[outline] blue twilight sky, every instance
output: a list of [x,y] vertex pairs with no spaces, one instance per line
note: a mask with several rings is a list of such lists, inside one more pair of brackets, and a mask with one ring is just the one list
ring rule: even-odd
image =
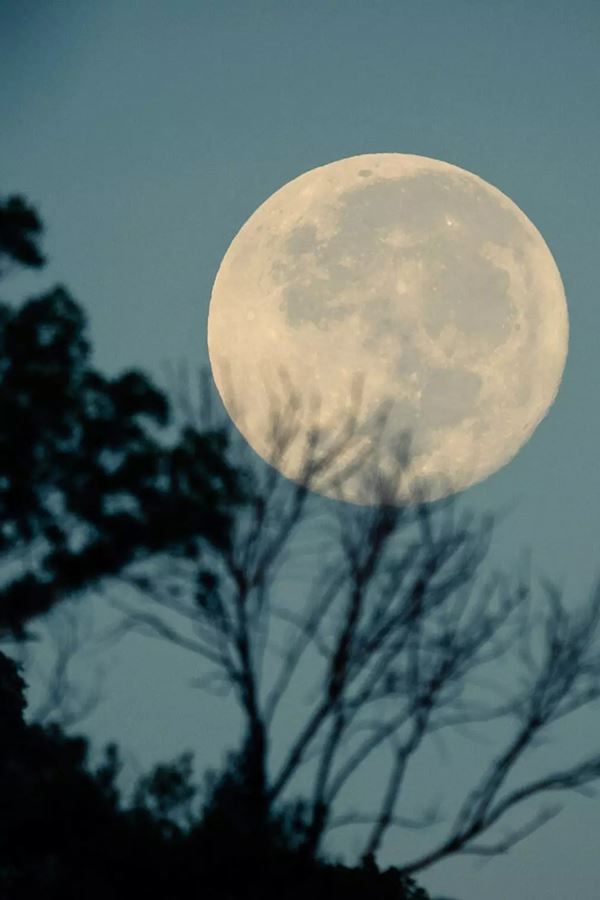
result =
[[[510,562],[523,547],[531,547],[535,566],[561,581],[574,604],[584,602],[597,569],[600,508],[598,385],[600,182],[598,175],[600,64],[600,4],[595,0],[296,0],[60,0],[0,0],[0,191],[25,193],[38,206],[47,224],[48,269],[39,276],[16,277],[2,288],[4,297],[16,301],[57,281],[64,282],[88,312],[97,365],[110,371],[137,364],[158,375],[165,359],[205,363],[208,299],[219,262],[242,222],[275,190],[304,171],[339,158],[367,152],[398,151],[440,158],[474,172],[509,195],[538,227],[553,252],[565,283],[571,326],[569,356],[561,390],[550,413],[514,461],[463,497],[474,510],[493,510],[510,500],[517,505],[498,533],[492,558]],[[191,746],[202,765],[215,764],[237,735],[234,707],[186,688],[195,664],[162,647],[139,641],[127,654],[112,652],[105,702],[89,725],[95,741],[117,738],[142,765]],[[572,797],[557,820],[506,856],[479,867],[467,858],[443,863],[420,877],[425,886],[461,900],[505,900],[509,897],[597,899],[597,835],[600,831],[600,802]],[[414,772],[412,783],[416,798],[436,765],[445,780],[468,786],[470,770],[494,748],[474,745],[461,760],[434,756]],[[597,708],[561,732],[561,762],[583,755],[600,732]],[[387,840],[380,860],[389,865],[403,858],[404,834],[394,834]],[[349,834],[334,845],[350,855],[360,844]],[[367,798],[378,776],[356,788]],[[546,759],[559,758],[549,745]]]

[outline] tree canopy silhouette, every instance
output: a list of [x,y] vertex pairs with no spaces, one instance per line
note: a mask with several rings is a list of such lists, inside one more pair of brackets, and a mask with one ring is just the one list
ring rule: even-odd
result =
[[240,790],[236,759],[219,778],[208,779],[204,803],[196,802],[196,789],[192,782],[189,756],[184,755],[169,765],[161,764],[138,781],[129,800],[121,795],[117,781],[121,761],[116,747],[109,746],[100,765],[90,766],[87,742],[82,738],[68,738],[57,727],[45,728],[23,722],[23,684],[14,662],[0,653],[0,876],[0,896],[9,900],[30,900],[33,896],[55,900],[124,900],[133,896],[174,900],[184,900],[197,892],[209,900],[268,900],[302,900],[308,890],[315,900],[362,900],[366,893],[375,900],[427,900],[427,895],[410,880],[391,869],[380,873],[374,865],[356,869],[327,863],[307,862],[295,845],[292,816],[272,822],[272,840],[269,846],[252,842],[250,829],[238,830]]
[[[243,488],[233,469],[226,464],[223,434],[185,428],[171,447],[164,442],[171,411],[165,395],[142,373],[133,369],[110,379],[92,367],[84,313],[64,287],[56,287],[14,309],[7,304],[0,304],[0,552],[15,576],[0,590],[0,627],[19,635],[28,619],[48,610],[61,599],[118,572],[129,563],[165,550],[179,556],[197,552],[199,542],[206,541],[225,548],[229,538],[233,510],[244,498]],[[44,262],[37,243],[42,227],[36,213],[20,198],[13,197],[0,204],[0,262],[40,267]]]
[[44,264],[45,260],[39,245],[43,229],[41,220],[36,210],[21,196],[14,195],[8,197],[4,200],[0,200],[0,277],[6,275],[13,267],[22,266],[38,268]]
[[[204,544],[225,553],[230,544],[236,510],[248,502],[250,493],[241,473],[227,462],[225,432],[185,426],[170,445],[165,438],[171,410],[166,396],[144,374],[131,370],[111,379],[91,367],[85,315],[64,287],[56,287],[16,308],[0,303],[0,546],[6,578],[0,589],[0,637],[27,640],[27,626],[61,602],[162,553],[174,560],[196,559]],[[210,900],[305,897],[351,900],[367,894],[375,900],[420,900],[427,897],[411,880],[391,870],[381,874],[373,864],[358,870],[305,858],[295,838],[297,824],[293,809],[269,820],[269,842],[253,840],[254,795],[248,789],[245,764],[234,757],[228,770],[207,780],[204,801],[200,803],[188,753],[141,776],[128,799],[119,788],[120,757],[116,746],[109,746],[100,765],[93,766],[85,738],[68,736],[58,727],[25,722],[24,682],[16,663],[0,651],[0,896],[15,900],[43,897],[52,900],[99,900],[140,896],[182,900],[199,891]],[[38,244],[43,230],[37,213],[20,197],[0,201],[0,276],[19,266],[39,268],[45,262]],[[247,795],[253,802],[245,809],[250,817],[240,829],[240,804]]]

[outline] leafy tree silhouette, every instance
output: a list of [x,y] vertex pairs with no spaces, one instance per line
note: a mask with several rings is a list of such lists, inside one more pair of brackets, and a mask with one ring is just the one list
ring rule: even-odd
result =
[[269,842],[255,839],[244,805],[243,771],[234,754],[224,774],[207,778],[207,800],[202,808],[192,802],[197,792],[191,780],[190,757],[184,754],[171,765],[161,764],[136,784],[131,802],[123,802],[117,784],[120,763],[117,748],[109,745],[102,763],[94,770],[89,767],[87,742],[81,738],[68,738],[57,728],[25,724],[23,686],[15,662],[0,654],[0,716],[3,736],[0,745],[0,896],[12,900],[42,897],[52,900],[100,900],[138,896],[183,900],[198,890],[209,900],[302,899],[308,890],[316,900],[361,900],[367,894],[375,900],[427,900],[427,896],[412,880],[391,869],[380,873],[372,860],[357,869],[305,858],[297,837],[303,826],[301,810],[288,808],[270,823]]
[[[130,370],[115,378],[106,377],[91,367],[85,315],[66,290],[59,286],[15,309],[0,304],[0,552],[18,573],[0,592],[0,627],[19,635],[25,623],[66,597],[121,571],[126,565],[162,551],[181,556],[196,552],[202,540],[224,548],[229,538],[233,509],[245,499],[243,487],[234,470],[225,463],[223,432],[200,433],[191,427],[183,430],[174,446],[165,446],[164,435],[169,422],[169,406],[165,395],[142,373]],[[10,198],[0,206],[0,260],[38,267],[44,261],[36,242],[42,228],[36,213],[19,198]]]
[[[131,371],[111,380],[92,369],[84,313],[63,287],[57,287],[15,309],[0,304],[0,553],[9,576],[0,589],[0,634],[25,638],[27,623],[65,598],[118,573],[127,563],[163,551],[186,555],[201,539],[221,546],[227,542],[232,508],[244,498],[233,471],[225,465],[221,435],[184,430],[173,448],[158,440],[170,420],[166,397],[142,373]],[[106,854],[100,849],[106,844],[112,854],[126,853],[130,826],[121,815],[115,784],[115,749],[95,777],[85,769],[87,747],[83,739],[68,739],[57,730],[24,725],[23,683],[13,662],[0,652],[0,716],[2,727],[0,779],[0,895],[5,896],[97,896],[93,881]],[[0,276],[22,267],[40,268],[45,261],[39,245],[42,233],[41,219],[22,197],[10,197],[0,203]],[[162,808],[175,789],[165,768],[153,774],[151,786],[139,785],[139,796],[160,793]],[[145,834],[151,844],[159,819],[148,812],[134,832],[142,847]],[[143,857],[118,867],[140,879],[149,867],[144,846]]]
[[41,221],[36,210],[21,196],[13,195],[0,202],[0,277],[5,276],[13,267],[24,266],[35,268],[41,267],[46,262],[39,245],[43,229]]
[[[172,448],[160,440],[169,421],[169,405],[164,395],[141,372],[127,372],[113,380],[92,369],[83,311],[63,287],[57,287],[15,309],[0,304],[0,550],[8,577],[0,590],[0,635],[27,640],[29,623],[68,597],[121,573],[131,564],[164,552],[174,559],[195,559],[202,543],[226,552],[236,509],[248,502],[248,485],[226,461],[226,437],[222,431],[200,432],[192,426],[185,427]],[[197,804],[188,754],[141,777],[129,802],[122,797],[117,781],[121,764],[116,746],[109,746],[99,767],[91,767],[86,739],[68,737],[56,726],[45,727],[25,722],[24,683],[16,663],[0,652],[0,896],[9,900],[100,900],[141,896],[182,900],[194,893],[216,900],[274,897],[295,900],[310,890],[314,897],[418,900],[427,896],[409,879],[394,872],[380,873],[373,862],[356,870],[306,858],[297,839],[304,826],[301,807],[286,807],[262,829],[254,830],[256,801],[245,760],[236,758],[222,776],[212,780],[205,806]],[[19,266],[40,267],[45,262],[38,244],[43,230],[37,213],[20,197],[0,201],[0,276]]]

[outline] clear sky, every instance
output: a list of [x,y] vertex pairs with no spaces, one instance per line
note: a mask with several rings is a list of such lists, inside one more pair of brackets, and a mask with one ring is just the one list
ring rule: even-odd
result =
[[[206,363],[206,321],[210,291],[221,257],[244,220],[278,187],[310,168],[357,153],[398,151],[440,158],[476,173],[511,197],[542,232],[557,261],[566,288],[571,328],[569,356],[561,390],[550,413],[514,461],[464,496],[474,510],[492,510],[511,500],[517,505],[499,531],[493,559],[511,561],[522,547],[531,547],[535,566],[560,580],[573,604],[584,602],[598,567],[600,508],[598,385],[600,182],[598,175],[600,63],[600,6],[596,0],[386,0],[270,0],[169,0],[63,0],[59,3],[0,0],[0,191],[25,193],[38,207],[47,223],[48,269],[40,276],[14,278],[2,291],[12,301],[60,280],[87,309],[98,365],[111,372],[134,364],[158,375],[165,359]],[[231,707],[186,689],[192,666],[168,650],[140,642],[125,659],[117,654],[104,705],[91,723],[94,740],[121,740],[142,763],[192,746],[202,763],[216,763],[236,733]],[[573,796],[557,819],[507,856],[478,867],[466,858],[441,864],[420,878],[426,887],[463,900],[505,900],[509,897],[597,900],[596,839],[600,829],[600,803]],[[597,729],[597,709],[561,735],[565,761],[586,753]],[[488,746],[463,760],[435,761],[460,781]],[[402,857],[402,835],[390,836],[381,859],[390,864]],[[351,852],[356,845],[350,836],[338,845]],[[428,773],[415,771],[416,787]]]

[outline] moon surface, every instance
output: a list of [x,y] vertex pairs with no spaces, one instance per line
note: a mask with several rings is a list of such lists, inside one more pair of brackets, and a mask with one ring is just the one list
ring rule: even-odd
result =
[[[309,486],[327,496],[363,505],[381,502],[380,485],[387,484],[387,502],[399,504],[438,499],[477,483],[509,462],[530,437],[557,395],[567,356],[568,315],[561,275],[540,232],[510,198],[478,176],[449,163],[415,155],[380,153],[342,159],[306,172],[278,189],[246,221],[228,248],[214,282],[208,318],[208,348],[213,379],[230,417],[253,449],[289,479],[303,480],[308,437],[315,426],[325,448],[350,415],[355,425],[349,445]],[[284,384],[296,391],[296,433],[283,454],[274,453],[271,427],[274,397],[284,402]],[[365,462],[349,475],[346,467],[353,454]]]

